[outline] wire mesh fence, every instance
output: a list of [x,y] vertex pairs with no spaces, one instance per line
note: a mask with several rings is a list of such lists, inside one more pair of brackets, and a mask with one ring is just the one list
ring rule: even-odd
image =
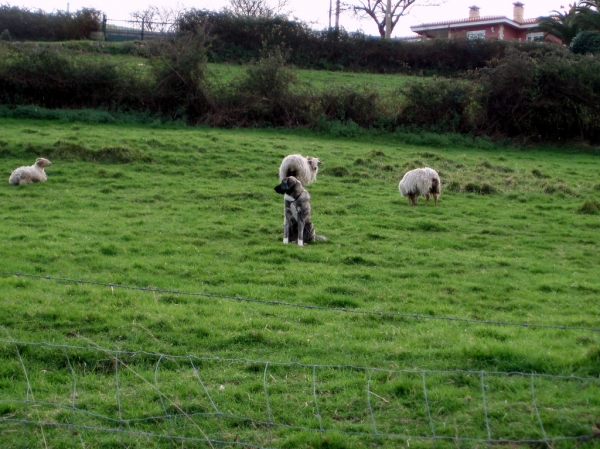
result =
[[167,22],[149,21],[141,19],[137,20],[121,20],[107,19],[105,16],[102,23],[102,30],[99,36],[104,40],[111,42],[115,42],[139,40],[151,40],[171,35],[175,33],[177,29],[177,23],[173,22]]
[[[103,348],[84,338],[84,346],[13,340],[6,328],[8,338],[0,341],[0,447],[14,448],[45,447],[182,447],[361,447],[373,445],[380,447],[487,447],[492,445],[539,446],[556,448],[591,447],[600,444],[600,378],[563,376],[534,373],[470,370],[394,370],[363,366],[308,364],[234,358],[205,357]],[[86,284],[100,288],[136,290],[258,303],[266,306],[314,309],[318,311],[397,316],[422,320],[445,320],[495,326],[539,327],[559,331],[580,330],[598,332],[598,328],[479,320],[390,312],[342,309],[238,297],[97,282],[2,271],[4,275],[58,282]]]
[[3,447],[109,447],[113,444],[136,448],[141,440],[146,447],[181,447],[185,443],[192,447],[247,447],[260,448],[307,446],[343,441],[345,448],[376,444],[380,447],[480,447],[484,445],[546,445],[550,447],[569,447],[595,440],[600,402],[600,379],[527,373],[453,370],[391,370],[372,367],[286,363],[235,358],[224,359],[212,357],[112,350],[94,346],[73,346],[0,339],[2,386],[0,393],[0,441]]

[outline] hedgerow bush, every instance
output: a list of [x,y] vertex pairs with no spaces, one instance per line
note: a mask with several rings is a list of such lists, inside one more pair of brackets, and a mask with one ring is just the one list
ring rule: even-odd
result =
[[41,10],[30,10],[26,8],[21,8],[5,4],[0,6],[0,30],[7,30],[11,39],[22,40],[51,41],[61,41],[90,38],[91,32],[101,30],[101,12],[91,8],[84,8],[73,13],[68,13],[61,11],[47,13]]
[[405,127],[412,127],[425,128],[431,131],[458,133],[475,131],[482,120],[481,89],[478,83],[459,82],[442,79],[427,83],[416,82],[408,84],[402,91],[405,97],[404,106],[398,117],[398,125]]
[[512,136],[527,136],[534,139],[559,140],[578,138],[590,139],[597,141],[600,137],[600,63],[592,58],[570,54],[564,51],[557,51],[550,54],[528,54],[521,52],[513,52],[503,59],[492,64],[480,73],[477,79],[481,86],[483,95],[479,101],[486,112],[479,128],[488,133],[500,133]]
[[4,57],[0,67],[0,103],[8,105],[34,104],[50,108],[69,108],[100,107],[110,105],[114,108],[140,108],[142,101],[149,95],[143,93],[144,80],[136,78],[133,74],[125,70],[119,69],[113,64],[90,61],[83,63],[64,56],[56,46],[16,46],[10,48],[9,57]]
[[588,139],[597,142],[600,138],[600,63],[593,58],[578,56],[555,48],[550,51],[546,49],[538,53],[532,52],[511,51],[503,58],[492,61],[483,69],[474,71],[463,81],[434,80],[428,84],[418,83],[409,84],[404,90],[405,100],[397,121],[399,125],[442,132],[454,132],[516,137],[532,140],[549,140]]
[[153,55],[150,59],[154,77],[151,100],[154,108],[174,118],[188,118],[195,121],[210,111],[211,95],[207,80],[206,49],[209,44],[202,27],[198,27],[181,33],[177,37],[156,41],[152,50]]

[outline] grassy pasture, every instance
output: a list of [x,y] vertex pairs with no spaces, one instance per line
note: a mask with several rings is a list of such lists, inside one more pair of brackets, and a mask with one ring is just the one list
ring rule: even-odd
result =
[[[424,79],[414,76],[394,74],[382,74],[347,72],[343,72],[320,70],[293,69],[298,79],[300,89],[314,89],[320,91],[325,91],[330,90],[334,87],[361,91],[366,89],[382,93],[391,93],[396,91],[410,81]],[[248,67],[234,64],[218,64],[210,63],[207,66],[211,74],[216,78],[222,81],[230,81],[237,77],[242,77]]]
[[[52,160],[47,184],[0,187],[1,271],[83,280],[84,284],[9,275],[0,275],[0,446],[6,447],[122,447],[207,447],[197,440],[179,441],[175,436],[263,447],[366,447],[371,445],[433,447],[432,439],[409,438],[438,436],[437,447],[482,447],[481,440],[532,440],[589,435],[596,432],[600,403],[599,383],[544,377],[512,376],[490,372],[516,372],[599,378],[600,372],[600,338],[597,332],[449,321],[441,317],[591,328],[599,328],[600,257],[598,234],[599,154],[572,149],[450,146],[442,148],[408,145],[398,138],[369,136],[346,140],[303,132],[109,126],[40,121],[1,120],[0,169],[7,179],[14,167],[31,164],[40,155]],[[329,240],[302,248],[281,243],[282,198],[273,191],[281,158],[291,153],[320,156],[325,165],[310,190],[315,228]],[[409,207],[396,188],[404,171],[426,164],[440,173],[444,187],[439,207]],[[209,294],[204,296],[114,288],[93,282]],[[353,313],[334,310],[294,308],[291,304],[387,314]],[[556,440],[551,447],[573,447],[575,442]],[[13,345],[10,340],[58,346]],[[261,303],[280,300],[289,306]],[[598,439],[579,447],[596,447]]]

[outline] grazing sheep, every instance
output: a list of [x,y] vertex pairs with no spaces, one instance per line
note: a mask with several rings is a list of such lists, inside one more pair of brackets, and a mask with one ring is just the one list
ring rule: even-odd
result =
[[9,178],[9,183],[14,185],[29,184],[37,182],[45,182],[47,178],[44,168],[52,165],[50,161],[44,158],[38,158],[34,165],[19,167],[13,171]]
[[416,206],[419,196],[426,196],[426,204],[427,206],[430,196],[433,196],[435,203],[435,207],[437,207],[438,198],[441,193],[441,183],[440,178],[437,172],[430,168],[426,167],[412,170],[405,174],[399,184],[399,190],[402,196],[408,197],[409,205]]
[[289,155],[284,158],[279,169],[279,180],[282,182],[284,178],[292,176],[296,178],[305,186],[315,181],[318,170],[318,166],[323,164],[319,158],[311,157],[307,157],[297,154],[292,155]]

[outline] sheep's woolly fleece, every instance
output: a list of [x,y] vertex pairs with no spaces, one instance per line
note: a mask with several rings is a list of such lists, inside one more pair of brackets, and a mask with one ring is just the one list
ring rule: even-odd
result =
[[441,193],[441,183],[440,178],[437,172],[430,168],[426,167],[412,170],[405,174],[399,184],[399,190],[402,196],[408,197],[409,205],[416,205],[418,200],[418,196],[426,196],[426,204],[428,204],[430,195],[434,197],[435,205],[436,207],[438,198]]
[[281,182],[284,178],[292,176],[299,180],[303,186],[310,184],[315,181],[318,171],[318,166],[322,164],[321,159],[314,157],[305,157],[299,154],[293,154],[285,157],[282,162],[279,169],[279,179]]
[[9,183],[14,185],[29,184],[37,182],[45,182],[47,178],[44,168],[52,165],[50,161],[44,158],[38,158],[34,165],[19,167],[13,171],[9,178]]

